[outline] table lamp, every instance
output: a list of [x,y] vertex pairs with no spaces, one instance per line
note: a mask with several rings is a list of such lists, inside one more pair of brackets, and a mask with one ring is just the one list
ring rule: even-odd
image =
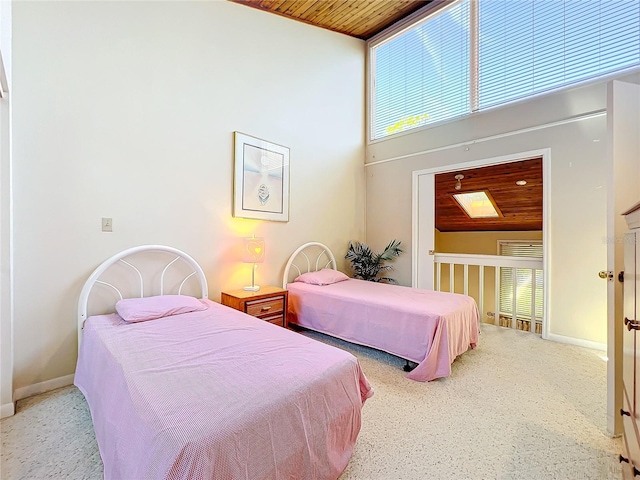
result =
[[261,286],[255,285],[255,272],[258,263],[262,263],[264,259],[264,249],[265,243],[262,237],[252,237],[243,239],[243,256],[242,261],[245,263],[252,263],[252,282],[251,286],[245,286],[244,291],[259,291]]

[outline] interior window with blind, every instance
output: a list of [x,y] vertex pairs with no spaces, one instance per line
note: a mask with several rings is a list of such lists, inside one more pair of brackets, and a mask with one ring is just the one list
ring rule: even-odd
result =
[[369,43],[371,76],[370,121],[371,140],[380,139],[393,134],[481,110],[612,73],[640,66],[640,0],[478,0],[472,5],[469,0],[458,0],[436,11],[403,30],[373,40]]
[[[513,268],[501,268],[500,279],[500,315],[511,317],[513,310],[513,303],[514,283],[517,294],[516,301],[516,319],[531,320],[532,314],[532,299],[534,290],[532,276],[532,269],[516,269],[516,275],[514,279]],[[500,241],[498,245],[499,255],[542,258],[543,254],[542,242],[528,242]],[[543,313],[543,270],[535,270],[535,319],[542,319]]]
[[479,0],[479,109],[484,108],[602,75],[640,63],[640,2],[632,0]]
[[379,138],[440,120],[464,114],[469,111],[469,17],[469,0],[465,0],[443,10],[402,34],[375,47],[371,53],[371,61],[373,65],[373,98],[374,114],[372,122],[373,138]]

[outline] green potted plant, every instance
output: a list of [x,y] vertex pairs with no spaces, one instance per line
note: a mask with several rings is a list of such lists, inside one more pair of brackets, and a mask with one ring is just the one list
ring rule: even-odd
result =
[[351,262],[351,267],[354,273],[353,278],[376,282],[390,283],[393,284],[398,283],[392,278],[384,276],[378,276],[383,272],[387,272],[391,270],[392,266],[383,264],[392,260],[404,251],[399,247],[401,242],[393,239],[381,253],[373,253],[369,246],[358,241],[350,242],[345,258]]

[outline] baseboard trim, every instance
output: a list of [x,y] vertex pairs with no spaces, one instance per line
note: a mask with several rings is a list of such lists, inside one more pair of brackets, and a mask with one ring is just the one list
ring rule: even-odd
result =
[[583,347],[602,351],[607,352],[607,347],[606,343],[603,343],[586,340],[557,334],[549,333],[547,339],[555,342],[569,344]]
[[4,418],[9,417],[15,414],[15,407],[13,402],[5,404],[4,404],[0,406],[0,418]]
[[73,384],[74,378],[74,374],[64,376],[45,381],[19,388],[14,391],[14,401],[20,400],[31,396],[47,392],[59,388]]

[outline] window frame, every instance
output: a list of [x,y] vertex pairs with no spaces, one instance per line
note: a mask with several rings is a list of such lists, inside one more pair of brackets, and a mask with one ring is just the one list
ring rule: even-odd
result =
[[[499,303],[494,309],[499,317],[502,314],[515,316],[515,317],[523,320],[536,321],[540,318],[540,323],[545,316],[544,291],[544,269],[541,269],[542,282],[541,286],[536,283],[536,289],[540,286],[543,290],[542,296],[536,296],[535,312],[531,312],[530,318],[523,314],[519,316],[518,312],[502,312],[502,297],[500,293],[498,293]],[[497,256],[504,256],[501,252],[503,245],[508,245],[539,246],[543,257],[528,257],[531,258],[544,258],[544,241],[535,239],[531,240],[521,239],[523,240],[497,240]],[[499,267],[500,283],[500,289],[502,290],[503,286],[502,277],[502,267]],[[536,314],[539,305],[543,315],[539,318]],[[517,276],[515,280],[517,283]],[[525,255],[523,258],[527,258]]]
[[[377,139],[373,139],[373,128],[372,115],[375,109],[373,94],[374,90],[373,85],[375,78],[375,55],[373,55],[373,49],[377,46],[390,41],[394,38],[402,34],[422,22],[426,22],[429,18],[438,14],[443,10],[465,0],[433,0],[432,2],[396,23],[387,29],[374,36],[366,42],[366,105],[367,109],[366,114],[367,140],[368,144],[375,143],[394,137],[418,130],[427,128],[433,125],[450,121],[452,119],[446,119],[441,121],[388,135]],[[461,118],[469,114],[456,116],[456,118]],[[472,3],[476,3],[476,0],[468,0]]]
[[464,0],[435,0],[426,6],[369,39],[366,43],[366,86],[365,90],[366,98],[366,144],[370,145],[411,134],[421,131],[434,128],[485,113],[513,107],[534,100],[539,97],[583,87],[588,85],[607,82],[624,75],[640,72],[640,64],[618,69],[602,75],[594,76],[575,82],[554,87],[528,95],[480,109],[479,104],[479,6],[479,0],[470,0],[470,62],[469,67],[470,89],[469,93],[470,103],[470,108],[468,112],[431,123],[387,135],[374,139],[373,115],[375,110],[374,98],[375,64],[374,48],[393,39],[421,23]]

